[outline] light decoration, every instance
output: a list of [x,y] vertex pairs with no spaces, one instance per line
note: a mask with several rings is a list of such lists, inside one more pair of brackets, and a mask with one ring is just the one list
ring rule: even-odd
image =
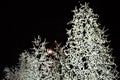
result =
[[51,49],[47,49],[47,53],[50,55],[54,53],[55,52]]

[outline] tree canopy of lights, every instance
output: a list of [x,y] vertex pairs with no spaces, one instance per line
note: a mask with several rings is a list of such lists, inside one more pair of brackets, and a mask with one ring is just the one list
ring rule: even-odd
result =
[[64,74],[65,78],[65,80],[117,80],[118,78],[118,72],[116,69],[117,66],[116,65],[114,62],[114,58],[111,53],[112,52],[112,48],[109,48],[109,45],[106,45],[110,43],[111,42],[107,40],[108,35],[105,35],[106,30],[104,30],[106,29],[99,24],[101,23],[97,23],[98,17],[98,15],[93,13],[93,10],[90,8],[89,7],[87,3],[84,4],[86,5],[79,5],[82,7],[78,8],[76,6],[74,11],[73,9],[73,13],[74,13],[72,21],[71,21],[68,23],[72,25],[72,27],[69,31],[68,29],[67,32],[68,36],[69,36],[65,46],[64,53],[67,57],[65,60],[65,64],[67,68],[67,72]]
[[86,2],[83,6],[81,3],[79,8],[75,7],[73,11],[74,15],[73,16],[73,20],[68,23],[72,25],[72,28],[68,30],[67,29],[68,39],[66,43],[67,44],[62,47],[59,45],[56,46],[54,51],[50,49],[46,49],[45,45],[48,43],[45,41],[42,42],[40,37],[36,38],[33,42],[33,48],[30,48],[30,50],[26,50],[22,53],[20,55],[18,65],[15,66],[10,68],[8,67],[4,68],[5,76],[3,80],[116,80],[120,77],[118,77],[118,72],[116,69],[117,65],[114,62],[114,57],[112,57],[112,48],[110,48],[108,44],[111,42],[106,38],[109,36],[105,35],[105,31],[104,27],[103,30],[101,26],[98,22],[97,24],[98,16],[98,15],[93,13],[93,10],[89,7],[87,3]]
[[6,67],[4,71],[6,72],[5,78],[2,80],[61,80],[60,77],[61,79],[60,72],[60,65],[61,67],[60,63],[62,59],[60,58],[63,58],[61,53],[58,52],[62,51],[57,49],[59,49],[59,45],[56,46],[56,50],[58,50],[52,54],[53,51],[51,50],[50,49],[47,53],[47,50],[45,46],[47,44],[46,41],[42,42],[41,43],[41,39],[38,35],[38,39],[37,37],[33,42],[33,48],[30,49],[30,51],[25,50],[20,56],[18,65],[15,67],[10,68]]

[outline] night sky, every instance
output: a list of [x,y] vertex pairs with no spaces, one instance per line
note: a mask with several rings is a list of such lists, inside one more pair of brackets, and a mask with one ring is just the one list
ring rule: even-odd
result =
[[[2,50],[0,54],[0,75],[4,67],[5,66],[11,66],[15,64],[17,62],[18,56],[23,50],[30,48],[31,44],[31,41],[39,34],[44,41],[45,37],[48,42],[52,42],[55,40],[56,40],[63,45],[64,45],[67,39],[66,30],[66,28],[69,28],[70,30],[70,26],[67,26],[67,23],[71,20],[72,20],[73,13],[70,11],[74,9],[75,5],[78,5],[78,0],[54,0],[56,1],[47,0],[41,1],[43,0],[37,1],[25,1],[27,2],[20,0],[22,1],[8,1],[8,5],[1,8],[1,14],[2,12],[1,19],[2,21],[0,25],[1,35],[1,48]],[[99,23],[109,29],[108,33],[110,34],[109,38],[111,41],[111,46],[114,50],[113,51],[113,56],[117,57],[116,58],[116,60],[115,60],[117,64],[120,64],[120,54],[120,30],[119,32],[120,23],[119,21],[120,17],[119,6],[120,8],[119,2],[116,0],[113,1],[111,0],[108,2],[104,0],[81,0],[82,3],[87,2],[91,3],[89,5],[94,11],[95,14],[96,12],[99,16]]]

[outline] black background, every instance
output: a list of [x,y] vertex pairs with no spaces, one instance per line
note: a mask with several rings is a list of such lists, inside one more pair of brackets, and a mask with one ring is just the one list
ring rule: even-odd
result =
[[[2,74],[2,71],[5,66],[11,66],[17,63],[18,55],[19,54],[25,49],[26,49],[30,48],[31,44],[31,41],[38,35],[40,35],[42,39],[46,39],[48,42],[52,42],[55,40],[56,40],[64,45],[67,38],[66,32],[67,24],[70,20],[72,20],[73,13],[70,11],[73,10],[76,5],[78,5],[78,0],[54,0],[56,1],[50,0],[29,1],[25,1],[19,0],[21,1],[13,1],[3,2],[5,5],[0,8],[2,14],[0,15],[1,17],[0,28],[1,32],[1,36],[0,36],[2,41],[0,43],[1,48],[0,57],[0,74]],[[99,16],[99,21],[102,26],[105,26],[109,29],[108,34],[110,34],[109,39],[111,40],[111,44],[110,44],[113,49],[113,56],[117,58],[114,59],[118,66],[120,63],[120,33],[119,29],[120,23],[119,7],[119,2],[116,0],[112,1],[112,0],[107,1],[103,0],[81,0],[81,3],[87,2],[91,3],[89,5],[94,11],[95,14],[96,12]],[[119,65],[117,69],[120,71],[120,67]]]

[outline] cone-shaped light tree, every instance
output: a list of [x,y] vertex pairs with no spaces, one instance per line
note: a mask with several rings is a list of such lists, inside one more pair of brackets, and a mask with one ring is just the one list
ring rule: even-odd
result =
[[61,80],[61,78],[62,78],[60,74],[61,74],[61,70],[60,72],[61,67],[60,62],[62,62],[60,58],[64,58],[60,56],[63,56],[58,52],[61,51],[57,49],[59,49],[59,45],[57,45],[55,49],[57,51],[47,51],[46,46],[45,48],[46,42],[44,41],[45,42],[41,42],[41,38],[39,37],[33,41],[33,48],[31,48],[31,49],[27,51],[27,50],[20,55],[19,62],[17,66],[10,68],[6,67],[4,71],[5,72],[6,72],[5,78],[2,80]]
[[73,9],[74,14],[73,16],[73,20],[68,23],[72,25],[72,27],[69,31],[68,29],[67,32],[68,36],[69,36],[64,49],[64,53],[67,57],[66,58],[65,64],[66,68],[66,73],[64,74],[65,80],[117,80],[118,76],[118,73],[116,69],[117,66],[116,65],[114,62],[114,57],[112,57],[111,53],[112,49],[109,46],[110,41],[108,41],[107,36],[108,35],[105,35],[106,30],[104,29],[105,28],[101,29],[101,25],[99,24],[97,20],[98,20],[98,15],[93,13],[93,10],[90,8],[89,7],[87,3],[84,4],[86,5],[80,5],[80,8],[78,8],[76,7],[74,11]]

